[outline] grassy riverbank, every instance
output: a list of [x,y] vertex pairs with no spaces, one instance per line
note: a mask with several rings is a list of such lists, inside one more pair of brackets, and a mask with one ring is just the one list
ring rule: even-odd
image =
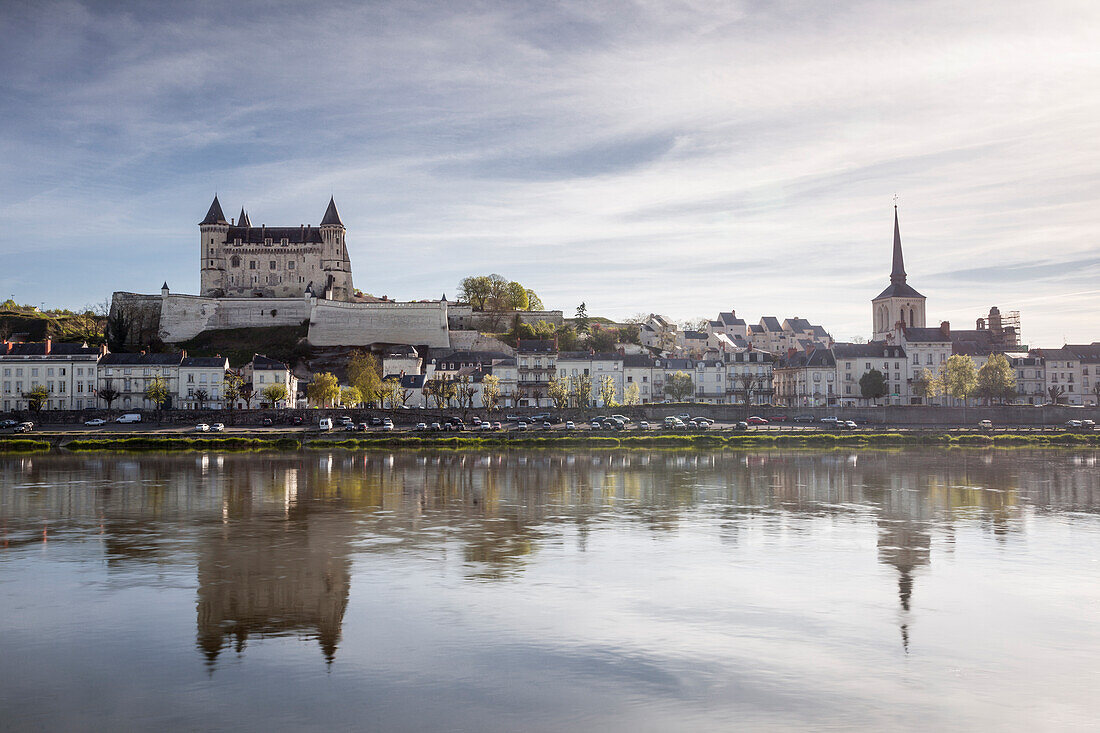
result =
[[748,433],[646,434],[594,435],[582,433],[551,435],[509,433],[446,435],[396,434],[340,439],[323,435],[283,435],[267,437],[226,436],[106,435],[68,440],[18,438],[0,439],[0,452],[22,452],[61,449],[80,452],[110,450],[130,451],[147,450],[163,451],[192,450],[247,451],[262,450],[283,451],[310,450],[429,449],[541,448],[616,449],[686,449],[711,450],[727,448],[846,447],[894,447],[917,446],[966,447],[1051,447],[1100,446],[1100,433],[1061,433],[1057,434],[1005,433],[998,434],[914,432],[852,433]]

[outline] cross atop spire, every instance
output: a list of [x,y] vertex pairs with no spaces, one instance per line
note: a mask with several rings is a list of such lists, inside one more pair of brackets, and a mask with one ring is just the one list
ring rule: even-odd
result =
[[897,208],[896,202],[894,205],[895,213],[892,269],[890,279],[892,284],[906,284],[906,273],[904,267]]
[[330,201],[321,222],[321,226],[333,225],[343,227],[343,225],[334,202],[334,198],[330,196]]

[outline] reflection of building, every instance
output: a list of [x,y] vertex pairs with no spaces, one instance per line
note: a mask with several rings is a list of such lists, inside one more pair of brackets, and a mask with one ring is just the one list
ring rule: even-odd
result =
[[248,490],[226,492],[227,512],[244,515],[222,525],[202,541],[198,562],[198,598],[197,609],[198,645],[212,664],[224,647],[231,644],[239,653],[249,638],[297,634],[317,638],[327,661],[334,660],[350,586],[349,533],[340,514],[305,508],[291,508],[289,516],[266,514],[250,516],[251,501]]
[[878,556],[881,563],[893,566],[898,571],[898,593],[902,616],[899,623],[903,646],[908,652],[909,634],[909,616],[915,569],[930,564],[931,536],[928,522],[923,516],[928,509],[929,503],[924,492],[906,489],[887,491],[882,498],[883,510],[879,517]]

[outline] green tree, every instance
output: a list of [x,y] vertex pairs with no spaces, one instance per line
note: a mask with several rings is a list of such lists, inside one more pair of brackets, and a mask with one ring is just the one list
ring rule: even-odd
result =
[[500,378],[491,374],[485,376],[482,380],[482,404],[490,413],[498,407],[501,395]]
[[531,288],[526,290],[528,302],[527,310],[532,311],[540,311],[545,310],[545,306],[537,294]]
[[604,407],[613,407],[618,406],[616,399],[616,387],[614,377],[610,375],[605,375],[600,379],[599,391],[600,399]]
[[529,301],[528,291],[524,286],[515,281],[508,282],[506,293],[506,302],[509,309],[519,311],[528,309]]
[[974,363],[969,355],[951,355],[941,366],[939,378],[942,384],[945,394],[955,399],[966,400],[972,395],[976,387],[977,381],[976,371]]
[[370,351],[354,350],[349,356],[347,371],[349,384],[359,390],[363,402],[373,407],[380,399],[380,394],[382,383],[381,367],[376,357]]
[[678,371],[668,377],[663,391],[675,402],[683,402],[690,396],[694,395],[695,390],[693,381],[690,375],[683,371]]
[[400,379],[395,377],[391,377],[384,380],[381,384],[381,388],[379,392],[379,398],[383,405],[393,409],[397,408],[397,403],[401,398],[401,386]]
[[977,371],[975,394],[990,403],[994,400],[1004,402],[1013,398],[1016,394],[1016,377],[1015,372],[1008,360],[1003,354],[996,353],[989,356],[985,364]]
[[640,325],[636,323],[628,323],[618,329],[618,339],[620,342],[638,345],[641,345],[640,336]]
[[860,378],[859,383],[862,397],[873,401],[888,395],[888,390],[885,374],[877,369],[871,369],[863,374]]
[[938,396],[943,393],[943,386],[937,374],[931,370],[925,369],[921,369],[918,373],[913,382],[913,391],[915,395],[924,399],[929,399]]
[[340,392],[338,381],[334,374],[323,372],[314,375],[313,379],[307,387],[307,396],[310,402],[321,407],[328,407],[338,399]]
[[588,407],[592,399],[592,381],[590,376],[586,374],[580,374],[570,378],[570,391],[575,403],[576,407],[583,409]]
[[362,395],[357,387],[351,386],[340,388],[340,393],[339,400],[341,405],[345,407],[355,407],[362,403],[363,400]]
[[44,385],[36,385],[28,392],[22,393],[22,397],[27,401],[28,409],[32,411],[37,416],[43,408],[47,401],[50,395],[50,391]]
[[473,406],[474,397],[477,393],[477,388],[474,384],[470,376],[464,375],[456,378],[455,383],[455,398],[459,407],[462,411],[465,418],[466,411]]
[[144,395],[146,399],[153,403],[159,419],[160,413],[164,406],[169,400],[171,395],[167,381],[161,375],[155,375],[144,390]]
[[589,324],[590,320],[587,311],[585,302],[582,302],[576,309],[574,321],[576,330],[579,333],[587,333],[589,329]]
[[547,387],[547,395],[554,402],[556,409],[561,410],[567,408],[569,401],[569,387],[566,379],[554,377],[549,380]]
[[576,351],[580,347],[578,334],[573,327],[564,324],[557,329],[556,335],[559,351]]
[[470,276],[465,278],[460,282],[459,293],[459,298],[470,304],[471,308],[479,311],[485,309],[487,300],[491,293],[491,284],[488,276]]
[[590,327],[588,342],[589,348],[597,352],[609,352],[615,349],[618,334],[616,330],[602,327],[598,323]]
[[288,393],[286,386],[281,383],[275,383],[265,386],[261,393],[262,398],[273,407],[277,406],[278,402],[286,400]]
[[640,400],[640,391],[637,383],[631,382],[626,387],[624,395],[624,404],[628,406],[634,406],[639,404]]
[[245,384],[243,376],[238,371],[230,370],[225,373],[223,380],[223,392],[228,409],[232,410],[236,402],[240,397]]

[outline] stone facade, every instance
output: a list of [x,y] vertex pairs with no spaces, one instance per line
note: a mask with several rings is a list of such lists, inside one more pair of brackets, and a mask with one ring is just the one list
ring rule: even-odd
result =
[[207,214],[200,224],[200,265],[201,295],[209,297],[262,297],[273,298],[300,297],[310,293],[335,300],[349,301],[354,293],[350,263],[345,240],[346,231],[331,198],[320,226],[276,227],[252,226],[247,213],[242,209],[239,219],[227,221],[216,195]]

